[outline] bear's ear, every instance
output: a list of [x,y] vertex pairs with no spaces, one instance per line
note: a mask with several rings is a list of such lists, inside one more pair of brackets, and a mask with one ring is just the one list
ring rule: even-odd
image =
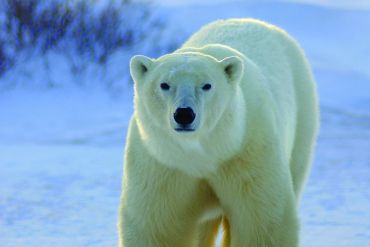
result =
[[130,72],[133,79],[136,83],[142,79],[149,70],[153,62],[153,59],[150,58],[143,55],[137,55],[133,57],[132,56],[130,63]]
[[244,70],[242,61],[239,57],[235,56],[229,56],[231,57],[227,57],[221,60],[220,63],[224,72],[226,76],[226,77],[231,84],[235,84],[239,82],[243,74],[243,70]]

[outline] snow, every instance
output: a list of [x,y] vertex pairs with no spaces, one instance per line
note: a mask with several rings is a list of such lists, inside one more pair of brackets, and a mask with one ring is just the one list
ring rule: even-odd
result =
[[[122,89],[112,94],[95,87],[82,90],[72,84],[73,76],[62,70],[53,70],[52,77],[68,81],[63,87],[48,90],[41,88],[34,89],[26,87],[0,91],[0,246],[5,247],[31,246],[78,247],[84,246],[99,247],[117,246],[117,217],[121,184],[124,142],[129,119],[132,112],[132,88],[130,84],[121,85]],[[304,247],[334,246],[339,247],[357,246],[361,247],[370,246],[370,57],[370,12],[351,8],[335,8],[293,3],[250,2],[231,4],[220,1],[216,4],[191,6],[163,6],[159,9],[169,18],[169,25],[165,33],[166,39],[183,40],[202,25],[217,18],[240,17],[254,17],[266,20],[284,28],[300,42],[313,66],[318,85],[321,105],[321,128],[312,172],[305,190],[300,210],[302,224],[301,241]],[[116,73],[102,79],[117,80],[126,76],[120,68],[127,65],[127,54],[118,54],[110,63]],[[15,70],[7,79],[26,80],[28,76],[35,80],[46,80],[50,77],[37,70],[31,75],[21,75],[21,70]],[[51,65],[58,65],[58,58],[50,57]],[[86,80],[100,80],[92,72]],[[35,61],[27,71],[31,71],[40,61]]]
[[47,92],[24,92],[20,91],[3,93],[0,97],[1,114],[0,143],[0,245],[6,247],[17,246],[115,246],[117,241],[116,227],[121,181],[125,133],[132,110],[130,94],[112,98],[98,92],[77,92],[64,90]]

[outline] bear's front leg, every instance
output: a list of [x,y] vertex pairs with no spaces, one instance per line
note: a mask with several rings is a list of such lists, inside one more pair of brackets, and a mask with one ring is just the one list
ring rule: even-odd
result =
[[224,246],[239,247],[298,247],[298,231],[299,225],[296,213],[296,205],[288,169],[284,172],[282,168],[282,164],[252,164],[240,162],[240,160],[224,167],[216,179],[211,179],[211,184],[219,198],[229,224],[230,238],[229,243],[225,243]]
[[[132,163],[131,157],[129,157],[125,166],[125,178],[124,190],[121,203],[119,224],[120,246],[125,247],[187,247],[194,246],[196,241],[196,231],[197,221],[205,200],[203,185],[199,180],[186,175],[157,163],[152,158],[151,163],[144,164],[137,161]],[[139,160],[143,160],[142,156]]]

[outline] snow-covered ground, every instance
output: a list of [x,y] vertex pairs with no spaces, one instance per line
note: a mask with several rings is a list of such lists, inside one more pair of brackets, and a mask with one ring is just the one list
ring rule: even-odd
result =
[[[113,96],[95,89],[82,91],[73,87],[61,88],[48,91],[25,89],[0,92],[0,247],[32,246],[43,247],[105,247],[117,245],[116,223],[121,185],[123,151],[126,129],[132,109],[132,88],[127,84],[127,89]],[[239,17],[254,17],[266,20],[282,27],[299,40],[313,66],[318,85],[321,102],[321,129],[312,172],[301,204],[302,232],[302,246],[307,247],[363,247],[370,246],[370,45],[370,11],[325,7],[293,3],[271,3],[264,1],[260,3],[224,3],[215,5],[179,6],[163,6],[160,10],[170,19],[166,37],[181,40],[205,23],[218,18]],[[123,66],[117,62],[114,66]]]

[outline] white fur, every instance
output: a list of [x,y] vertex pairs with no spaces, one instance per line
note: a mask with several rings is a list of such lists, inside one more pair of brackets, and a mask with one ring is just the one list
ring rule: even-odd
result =
[[[311,161],[318,125],[318,108],[315,83],[305,56],[295,41],[282,30],[269,24],[251,19],[235,19],[211,23],[196,33],[177,51],[154,60],[143,56],[135,56],[131,62],[131,73],[135,82],[135,112],[131,121],[125,152],[125,175],[121,206],[120,227],[120,245],[126,247],[151,246],[204,247],[213,245],[221,219],[225,228],[224,247],[257,246],[284,247],[298,247],[299,225],[297,211],[300,196]],[[193,132],[178,132],[173,117],[176,107],[191,107],[197,114],[191,126]],[[159,85],[164,81],[170,85],[170,90],[162,90]],[[208,92],[201,89],[205,83],[211,83],[212,87]]]

